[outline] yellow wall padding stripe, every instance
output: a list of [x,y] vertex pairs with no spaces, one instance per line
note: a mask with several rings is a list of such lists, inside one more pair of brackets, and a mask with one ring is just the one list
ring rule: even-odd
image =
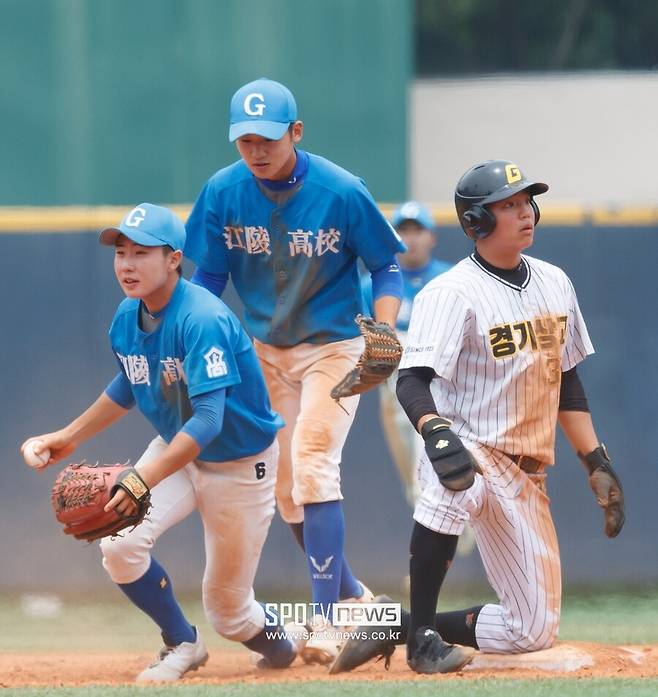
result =
[[[0,233],[20,233],[41,232],[45,233],[94,231],[112,225],[117,225],[131,206],[124,206],[64,206],[42,207],[0,207]],[[608,209],[602,207],[590,208],[574,205],[549,206],[541,206],[541,224],[552,226],[581,226],[587,224],[599,226],[645,227],[658,225],[658,207],[632,207]],[[451,226],[458,225],[453,204],[436,204],[430,206],[438,226]],[[184,222],[191,208],[191,204],[163,204],[174,210]],[[385,216],[391,216],[396,204],[382,203],[380,207]]]
[[[0,232],[6,233],[27,232],[66,233],[92,231],[119,224],[126,213],[130,210],[132,205],[120,206],[64,206],[42,207],[0,207]],[[163,204],[175,211],[184,222],[191,208],[191,204],[183,205]]]

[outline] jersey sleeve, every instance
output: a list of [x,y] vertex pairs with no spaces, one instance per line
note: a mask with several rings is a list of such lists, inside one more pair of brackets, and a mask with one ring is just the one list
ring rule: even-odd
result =
[[381,213],[365,185],[360,179],[350,193],[347,201],[349,221],[347,244],[354,254],[362,259],[369,271],[374,271],[381,268],[390,261],[397,253],[406,252],[406,247],[397,233]]
[[372,280],[369,273],[364,273],[360,275],[360,282],[361,290],[365,305],[370,316],[374,316],[374,305],[372,289]]
[[454,372],[459,354],[466,340],[470,311],[469,306],[464,298],[450,289],[438,287],[421,291],[414,300],[404,353],[399,368],[432,367],[436,374],[446,379],[450,379]]
[[188,218],[186,225],[186,243],[184,251],[185,256],[192,260],[198,267],[207,272],[218,274],[229,272],[227,253],[222,226],[216,208],[216,193],[212,178],[205,185],[199,195]]
[[569,307],[567,319],[567,323],[562,352],[562,371],[566,371],[571,369],[583,360],[589,355],[594,353],[594,349],[588,333],[584,319],[581,313],[575,291],[570,280],[566,278],[569,301]]
[[184,341],[185,357],[183,363],[190,398],[204,393],[239,384],[241,379],[233,350],[233,343],[230,328],[219,316],[209,314],[201,317],[190,316],[184,327]]

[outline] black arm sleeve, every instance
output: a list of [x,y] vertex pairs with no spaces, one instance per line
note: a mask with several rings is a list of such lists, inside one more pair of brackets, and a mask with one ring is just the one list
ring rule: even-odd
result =
[[559,406],[559,411],[577,411],[588,412],[590,411],[582,383],[576,371],[576,366],[570,370],[563,372],[560,391]]
[[436,406],[430,390],[430,384],[435,375],[434,369],[427,367],[413,367],[399,370],[396,388],[397,398],[415,429],[419,419],[429,413],[436,413]]

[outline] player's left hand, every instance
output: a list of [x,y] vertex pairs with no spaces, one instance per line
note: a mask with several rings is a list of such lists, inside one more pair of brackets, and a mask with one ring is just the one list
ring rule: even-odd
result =
[[365,348],[356,365],[330,392],[332,399],[338,402],[343,398],[359,394],[371,389],[387,379],[397,368],[402,356],[402,347],[393,328],[384,322],[378,322],[369,317],[360,314],[354,319],[365,341]]
[[426,453],[442,485],[452,491],[462,491],[471,487],[475,480],[475,472],[482,473],[474,458],[458,436],[450,428],[451,422],[444,418],[437,416],[426,421],[421,428],[421,435],[424,440]]
[[142,522],[150,507],[150,489],[137,470],[127,464],[88,464],[83,462],[70,464],[61,471],[54,484],[51,494],[51,499],[57,520],[64,524],[64,532],[73,536],[77,539],[89,541],[116,534],[127,527],[134,527]]
[[600,445],[587,455],[577,454],[589,472],[589,482],[598,504],[604,509],[605,527],[605,534],[610,538],[617,537],[625,522],[624,498],[621,482],[618,476],[611,466],[611,460],[604,445]]
[[107,512],[113,510],[118,514],[122,516],[133,516],[138,510],[138,504],[122,489],[118,489],[116,493],[104,507],[104,511]]

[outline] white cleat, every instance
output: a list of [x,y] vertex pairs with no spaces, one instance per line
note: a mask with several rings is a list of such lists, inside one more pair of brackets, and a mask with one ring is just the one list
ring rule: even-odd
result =
[[[346,640],[345,635],[349,633],[354,627],[345,626],[335,627],[321,615],[315,615],[311,621],[309,638],[305,645],[298,644],[301,657],[305,663],[310,664],[330,665],[335,661],[342,647]],[[375,597],[371,590],[359,580],[362,591],[360,596],[340,600],[338,604],[347,603],[373,603]]]
[[311,631],[312,631],[310,625],[300,624],[291,621],[284,625],[284,631],[294,644],[298,654],[300,654],[307,644]]
[[302,660],[307,664],[315,664],[328,665],[332,663],[337,657],[343,642],[342,631],[337,629],[321,615],[315,615],[311,621],[311,630],[310,637],[301,651]]
[[186,673],[197,669],[205,664],[208,659],[208,653],[205,645],[197,629],[197,637],[195,642],[184,642],[174,647],[164,646],[160,651],[155,661],[135,677],[137,682],[172,682],[178,680]]

